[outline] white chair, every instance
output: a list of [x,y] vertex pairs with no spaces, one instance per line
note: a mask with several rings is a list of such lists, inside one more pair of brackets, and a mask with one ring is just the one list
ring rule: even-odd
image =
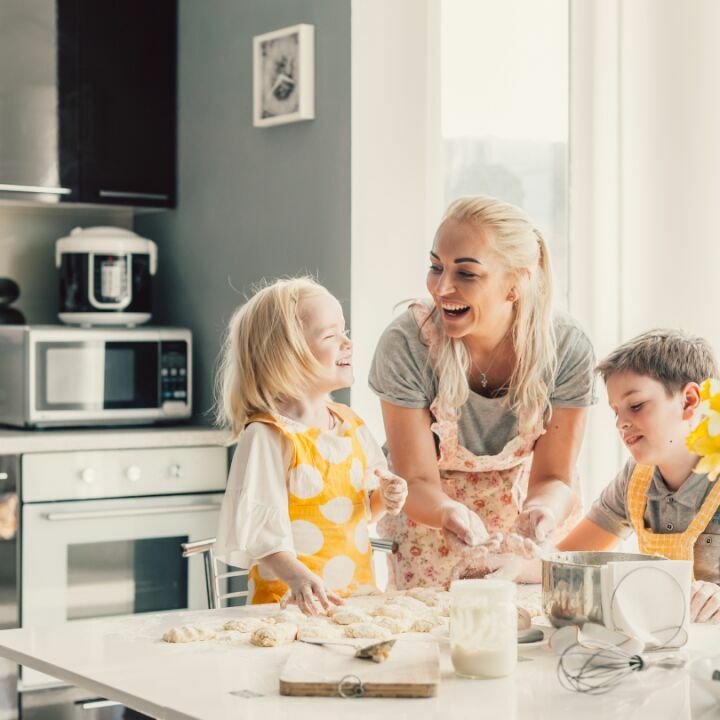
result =
[[[234,577],[248,576],[248,569],[236,569],[220,573],[219,563],[225,564],[222,560],[216,557],[213,550],[216,538],[211,538],[193,542],[181,543],[182,555],[185,559],[198,554],[203,554],[206,589],[209,609],[215,609],[221,607],[221,602],[230,598],[247,597],[248,591],[223,592],[222,587],[227,587],[227,579]],[[371,537],[370,542],[373,551],[388,553],[397,550],[397,544],[392,541]]]

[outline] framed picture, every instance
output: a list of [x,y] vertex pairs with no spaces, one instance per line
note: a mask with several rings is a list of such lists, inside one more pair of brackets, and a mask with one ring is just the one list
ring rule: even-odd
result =
[[253,52],[254,126],[269,126],[314,119],[314,25],[300,24],[253,37]]

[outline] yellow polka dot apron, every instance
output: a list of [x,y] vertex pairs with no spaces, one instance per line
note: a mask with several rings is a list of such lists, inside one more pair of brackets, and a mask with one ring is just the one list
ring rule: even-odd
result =
[[[438,465],[442,490],[448,497],[463,504],[479,516],[489,532],[509,532],[519,514],[526,496],[535,442],[545,432],[541,422],[532,427],[520,417],[518,434],[509,440],[501,451],[494,455],[476,455],[460,444],[457,413],[438,395],[429,407],[433,420],[431,429],[438,439]],[[385,515],[377,524],[381,537],[393,540],[397,546],[388,559],[389,588],[402,588],[447,584],[454,566],[462,559],[461,554],[447,543],[441,530],[417,523],[402,512],[396,516]],[[410,306],[430,352],[432,358],[439,332],[425,303],[417,302]],[[552,537],[562,537],[578,519],[581,507],[578,478],[574,477],[575,500],[572,513]]]
[[[364,485],[366,458],[356,433],[365,424],[349,407],[333,403],[328,406],[342,424],[338,432],[323,432],[318,428],[306,428],[269,414],[256,415],[249,422],[262,422],[277,428],[292,444],[294,451],[288,478],[288,509],[297,559],[323,580],[329,588],[344,597],[359,587],[375,585],[368,531],[369,509]],[[285,583],[275,578],[264,576],[257,563],[248,570],[248,604],[277,603],[288,589]]]
[[637,464],[633,472],[627,489],[627,503],[628,515],[637,536],[639,549],[642,553],[660,555],[672,560],[694,560],[694,549],[697,539],[705,530],[720,505],[720,482],[716,482],[706,497],[700,509],[684,532],[676,533],[655,533],[645,527],[644,515],[647,504],[647,493],[655,470],[654,466]]

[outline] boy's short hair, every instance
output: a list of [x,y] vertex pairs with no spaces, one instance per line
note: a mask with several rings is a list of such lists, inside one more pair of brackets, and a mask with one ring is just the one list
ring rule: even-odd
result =
[[716,357],[710,345],[704,338],[692,335],[680,330],[666,329],[654,329],[637,336],[618,347],[599,363],[596,369],[606,383],[611,376],[618,373],[629,371],[655,379],[663,385],[667,393],[671,395],[680,390],[689,382],[701,383],[708,378],[717,378],[719,374]]

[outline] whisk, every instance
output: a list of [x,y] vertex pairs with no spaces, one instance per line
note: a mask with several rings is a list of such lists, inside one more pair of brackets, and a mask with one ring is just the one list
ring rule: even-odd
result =
[[632,654],[615,645],[608,645],[595,648],[590,648],[576,643],[565,649],[560,658],[557,670],[558,678],[563,688],[581,693],[595,695],[607,692],[623,681],[629,674],[646,670],[651,667],[667,669],[675,669],[683,667],[688,660],[685,656],[677,653],[654,656],[643,654]]

